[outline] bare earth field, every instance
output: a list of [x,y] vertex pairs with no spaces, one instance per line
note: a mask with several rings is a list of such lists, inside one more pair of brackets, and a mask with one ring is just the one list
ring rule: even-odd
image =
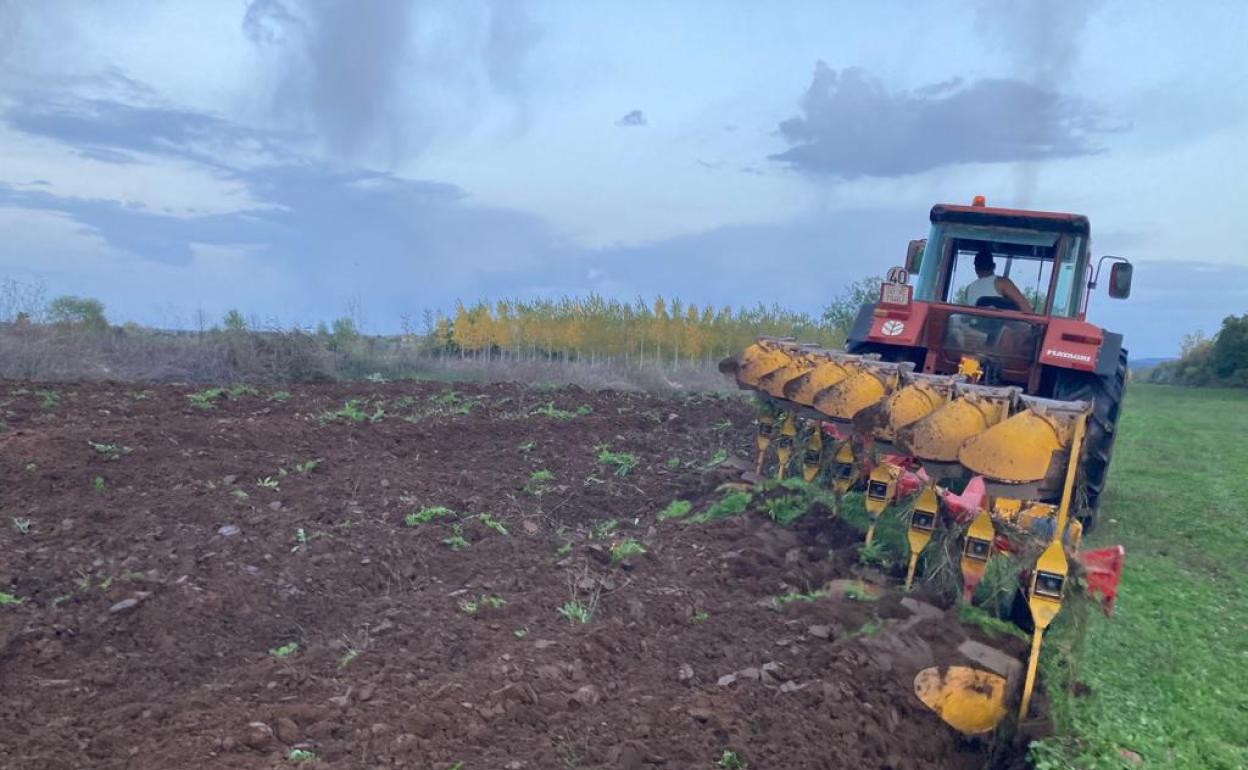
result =
[[[672,500],[689,500],[694,516],[719,500],[731,472],[708,462],[718,450],[750,457],[751,409],[742,399],[419,383],[302,386],[275,397],[271,391],[192,395],[190,388],[96,384],[44,386],[0,382],[0,590],[10,598],[0,605],[0,767],[24,770],[289,767],[301,758],[312,767],[486,770],[585,768],[921,769],[1003,767],[1012,761],[954,733],[913,697],[912,675],[931,663],[958,663],[957,644],[982,632],[958,624],[956,610],[930,618],[889,590],[873,602],[833,589],[817,600],[776,602],[776,597],[814,591],[842,578],[880,579],[857,565],[858,532],[826,510],[814,510],[787,529],[754,512],[703,523],[656,517]],[[571,602],[593,612],[585,623],[558,613]]]

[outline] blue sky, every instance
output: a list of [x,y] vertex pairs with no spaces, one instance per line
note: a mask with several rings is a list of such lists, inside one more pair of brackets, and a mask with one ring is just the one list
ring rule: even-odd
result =
[[1169,355],[1189,330],[1214,331],[1225,314],[1248,312],[1248,258],[1241,233],[1248,178],[1248,18],[1240,3],[1056,2],[686,3],[487,0],[367,3],[302,0],[0,1],[0,276],[45,282],[50,292],[98,296],[116,320],[190,326],[199,309],[215,319],[231,307],[263,319],[303,325],[355,311],[370,331],[396,331],[404,317],[478,298],[599,292],[628,299],[662,293],[700,304],[774,302],[816,312],[843,284],[898,263],[909,238],[925,235],[927,208],[984,193],[992,204],[1083,212],[1092,218],[1094,252],[1129,256],[1138,264],[1134,297],[1125,303],[1094,297],[1091,319],[1126,333],[1135,355]]

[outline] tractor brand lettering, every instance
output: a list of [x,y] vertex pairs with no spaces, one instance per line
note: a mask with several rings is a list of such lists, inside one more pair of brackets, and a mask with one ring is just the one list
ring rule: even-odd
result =
[[910,302],[910,288],[903,283],[892,282],[882,285],[882,301],[887,304],[898,305],[908,305]]
[[903,333],[905,329],[905,325],[902,321],[894,320],[884,321],[881,327],[881,333],[886,336],[897,336]]
[[1054,349],[1047,349],[1044,354],[1047,356],[1077,361],[1091,363],[1093,358],[1088,355]]

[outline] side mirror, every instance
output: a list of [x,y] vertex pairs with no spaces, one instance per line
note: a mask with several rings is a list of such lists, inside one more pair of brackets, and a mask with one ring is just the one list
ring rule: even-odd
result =
[[1130,295],[1133,272],[1133,265],[1128,262],[1117,262],[1112,265],[1109,280],[1108,293],[1111,298],[1120,299],[1127,299]]
[[913,275],[917,275],[921,268],[923,256],[927,242],[926,239],[909,240],[905,264],[907,272]]

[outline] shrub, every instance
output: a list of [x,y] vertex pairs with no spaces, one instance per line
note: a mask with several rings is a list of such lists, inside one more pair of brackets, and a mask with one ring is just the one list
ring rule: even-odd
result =
[[49,321],[55,324],[78,327],[93,330],[104,330],[108,328],[108,323],[105,316],[103,303],[96,299],[65,295],[55,298],[48,306],[47,312]]

